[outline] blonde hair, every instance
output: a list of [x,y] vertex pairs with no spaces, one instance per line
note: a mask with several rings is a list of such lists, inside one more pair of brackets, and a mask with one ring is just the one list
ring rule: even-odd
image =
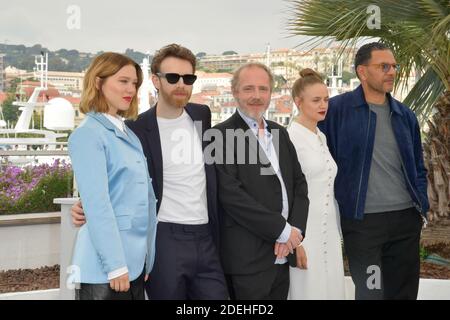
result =
[[270,89],[273,90],[274,84],[274,78],[272,73],[269,68],[265,65],[261,63],[255,62],[250,62],[241,66],[236,70],[234,71],[233,76],[231,82],[231,87],[233,92],[237,91],[238,86],[239,82],[240,73],[245,69],[254,67],[259,68],[263,70],[268,74],[270,82]]
[[317,83],[321,83],[324,84],[322,77],[315,71],[309,68],[306,68],[300,71],[300,78],[299,78],[295,81],[293,86],[292,89],[292,98],[294,99],[299,96],[301,92],[303,92],[306,87]]
[[[107,113],[109,109],[107,102],[101,88],[103,82],[109,77],[117,73],[121,69],[127,65],[131,65],[135,67],[138,80],[136,87],[136,92],[137,92],[142,83],[143,79],[142,71],[139,65],[127,56],[112,52],[106,52],[96,57],[89,66],[84,78],[83,91],[80,103],[80,111],[85,114],[89,112],[94,112]],[[124,111],[119,110],[117,114],[125,118],[132,119],[136,119],[138,114],[138,98],[136,93],[131,102],[129,109]],[[99,89],[96,85],[96,79],[97,77],[101,79]]]

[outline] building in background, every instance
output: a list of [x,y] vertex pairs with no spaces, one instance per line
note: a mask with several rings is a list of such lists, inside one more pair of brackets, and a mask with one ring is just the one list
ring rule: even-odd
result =
[[0,53],[0,92],[2,92],[6,91],[6,79],[4,63],[4,55]]
[[[271,69],[274,75],[283,77],[290,86],[299,75],[300,71],[305,68],[310,68],[315,70],[324,75],[329,75],[333,65],[338,63],[338,57],[341,49],[339,47],[321,48],[317,48],[307,51],[301,51],[294,49],[277,49],[271,50],[269,44],[265,53],[240,54],[224,55],[206,55],[198,59],[199,68],[209,72],[229,72],[231,73],[243,64],[250,62],[258,62],[268,65]],[[343,71],[353,74],[353,61],[356,50],[352,49],[346,49],[339,58],[342,60]]]
[[[83,88],[83,83],[84,73],[74,72],[49,71],[48,71],[48,84],[56,88],[62,96],[80,96]],[[33,72],[30,72],[23,75],[26,79],[35,77]]]
[[211,90],[215,90],[219,87],[230,87],[231,85],[232,73],[209,73],[202,71],[196,71],[197,79],[193,87],[193,94],[199,93],[203,91]]
[[[339,47],[317,48],[310,50],[282,49],[272,49],[268,43],[265,52],[244,54],[206,55],[198,58],[197,80],[194,84],[191,102],[208,105],[212,113],[212,121],[214,125],[228,119],[236,110],[237,105],[232,95],[231,88],[232,72],[242,65],[249,62],[257,62],[269,66],[275,78],[275,86],[270,106],[265,117],[287,127],[292,116],[293,104],[290,94],[293,83],[299,76],[299,72],[305,68],[312,68],[323,75],[330,90],[331,96],[355,89],[360,84],[353,71],[353,62],[355,49],[346,49],[338,59],[341,50]],[[54,97],[63,97],[74,105],[76,117],[75,121],[77,125],[83,118],[78,109],[79,101],[82,93],[84,72],[70,72],[48,71],[48,89],[43,96],[46,101]],[[17,82],[16,96],[20,102],[27,99],[37,84],[32,81],[35,76],[34,72],[29,72],[10,66],[5,68],[2,55],[0,55],[0,91],[6,91],[13,81]],[[412,74],[409,78],[403,80],[406,86],[396,90],[394,96],[402,100],[408,93],[417,80],[416,74]],[[157,94],[153,92],[149,98],[149,106],[156,104]],[[37,112],[42,111],[37,107]]]

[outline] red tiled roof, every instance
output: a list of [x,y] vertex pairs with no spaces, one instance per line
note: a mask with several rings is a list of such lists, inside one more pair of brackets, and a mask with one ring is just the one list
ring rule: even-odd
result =
[[41,82],[37,81],[26,80],[22,82],[22,85],[25,86],[32,86],[36,87],[40,85],[40,83]]
[[[38,100],[40,102],[45,102],[53,98],[61,96],[58,90],[54,88],[48,88],[47,90],[43,91],[40,92]],[[34,88],[32,87],[27,87],[23,89],[26,96],[28,98],[31,96],[34,90]]]
[[234,101],[229,101],[231,102],[227,102],[221,103],[221,107],[237,107],[237,103]]
[[193,94],[191,97],[190,102],[194,103],[203,104],[207,104],[212,100],[210,96],[201,92],[202,93]]
[[67,100],[73,105],[79,105],[79,104],[81,100],[81,98],[80,97],[66,96],[61,97]]
[[290,96],[284,95],[286,96],[282,96],[276,100],[275,105],[276,111],[279,113],[289,113],[289,115],[292,111],[292,100]]
[[1,104],[7,99],[8,95],[6,92],[0,92],[0,104]]

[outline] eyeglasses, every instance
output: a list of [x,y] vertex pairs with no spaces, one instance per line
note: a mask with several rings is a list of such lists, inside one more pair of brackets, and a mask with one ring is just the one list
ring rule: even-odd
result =
[[381,63],[377,64],[373,64],[367,65],[365,66],[369,66],[371,65],[375,66],[380,69],[385,73],[389,72],[391,70],[391,66],[395,71],[399,71],[400,69],[400,64],[392,64],[384,63]]
[[196,81],[197,77],[197,76],[193,74],[189,74],[181,75],[177,73],[157,73],[157,76],[160,77],[166,78],[167,82],[171,84],[175,84],[179,82],[180,76],[183,80],[184,84],[189,85],[191,85]]

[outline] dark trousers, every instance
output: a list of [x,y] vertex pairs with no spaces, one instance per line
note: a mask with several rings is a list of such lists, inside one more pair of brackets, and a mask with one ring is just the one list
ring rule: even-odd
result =
[[159,222],[157,227],[155,263],[149,279],[145,285],[149,300],[220,300],[229,299],[225,280],[215,244],[208,224],[200,225],[187,225]]
[[126,292],[117,292],[111,288],[109,283],[107,284],[90,284],[80,283],[80,289],[75,289],[75,299],[78,300],[145,300],[144,289],[144,271],[138,278],[130,282],[130,289]]
[[286,300],[288,295],[289,285],[289,267],[287,263],[281,265],[277,264],[272,266],[267,270],[249,275],[231,275],[227,274],[226,277],[231,300]]
[[413,208],[403,210],[381,213],[365,214],[363,220],[342,219],[341,223],[343,232],[345,252],[348,258],[351,276],[356,288],[355,294],[356,300],[401,299],[417,299],[420,269],[419,243],[422,225],[421,215]]

